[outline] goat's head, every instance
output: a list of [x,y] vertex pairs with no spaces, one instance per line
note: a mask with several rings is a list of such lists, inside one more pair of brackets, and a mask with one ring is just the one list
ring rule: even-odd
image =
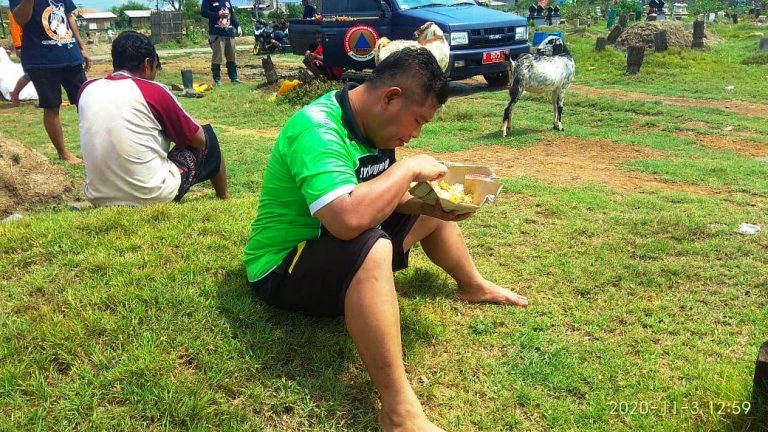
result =
[[433,22],[427,22],[416,30],[414,34],[416,41],[423,45],[427,43],[437,39],[441,39],[446,40],[443,31]]
[[561,38],[557,36],[548,36],[537,46],[537,53],[543,55],[558,55],[566,52],[565,45]]

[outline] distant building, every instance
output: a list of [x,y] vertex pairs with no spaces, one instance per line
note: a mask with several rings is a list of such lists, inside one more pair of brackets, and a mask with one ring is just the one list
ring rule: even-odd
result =
[[130,28],[138,29],[141,28],[149,28],[151,23],[151,10],[125,10],[124,12],[127,17],[127,23]]
[[78,11],[78,17],[77,15],[78,24],[87,31],[103,31],[110,28],[114,28],[115,20],[117,17],[111,12],[90,12]]

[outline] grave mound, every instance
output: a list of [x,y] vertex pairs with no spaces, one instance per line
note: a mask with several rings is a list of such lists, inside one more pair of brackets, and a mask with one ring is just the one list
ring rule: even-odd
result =
[[[691,48],[693,37],[692,30],[688,30],[679,21],[652,21],[636,24],[626,29],[617,40],[616,45],[618,48],[625,49],[629,46],[640,45],[646,47],[646,52],[654,50],[654,35],[661,30],[667,30],[668,48],[682,50]],[[711,32],[705,30],[705,36],[704,41],[705,47],[710,47],[722,41],[722,39]]]
[[0,217],[3,217],[15,211],[60,202],[72,189],[72,185],[63,171],[54,165],[45,157],[33,150],[19,143],[5,138],[0,135]]

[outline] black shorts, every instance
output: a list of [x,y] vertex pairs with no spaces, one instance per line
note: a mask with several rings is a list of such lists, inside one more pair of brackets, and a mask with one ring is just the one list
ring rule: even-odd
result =
[[168,159],[178,167],[181,175],[181,183],[177,195],[173,200],[177,202],[181,200],[191,187],[192,185],[206,181],[211,179],[217,175],[220,169],[221,159],[221,152],[217,137],[210,125],[202,126],[206,139],[206,145],[205,149],[199,149],[188,146],[175,146],[168,154]]
[[393,247],[392,270],[397,271],[407,267],[409,251],[403,252],[403,243],[419,216],[394,213],[377,229],[369,229],[354,239],[349,241],[341,240],[326,232],[317,239],[306,241],[292,250],[280,265],[258,281],[250,283],[257,295],[267,303],[280,308],[317,316],[340,316],[344,314],[344,302],[347,289],[375,243],[382,238],[390,239]]
[[77,101],[79,89],[86,80],[86,76],[81,64],[76,66],[42,69],[30,69],[25,71],[29,76],[38,94],[38,106],[41,108],[57,108],[61,106],[62,100],[61,87],[63,86],[69,101],[72,105],[77,105]]

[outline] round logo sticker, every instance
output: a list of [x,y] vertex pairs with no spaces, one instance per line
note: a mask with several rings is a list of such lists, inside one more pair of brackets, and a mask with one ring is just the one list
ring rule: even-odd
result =
[[371,59],[374,55],[373,49],[379,37],[375,29],[369,26],[363,25],[357,25],[348,29],[345,34],[344,41],[344,48],[346,53],[352,58],[358,61],[366,61]]

